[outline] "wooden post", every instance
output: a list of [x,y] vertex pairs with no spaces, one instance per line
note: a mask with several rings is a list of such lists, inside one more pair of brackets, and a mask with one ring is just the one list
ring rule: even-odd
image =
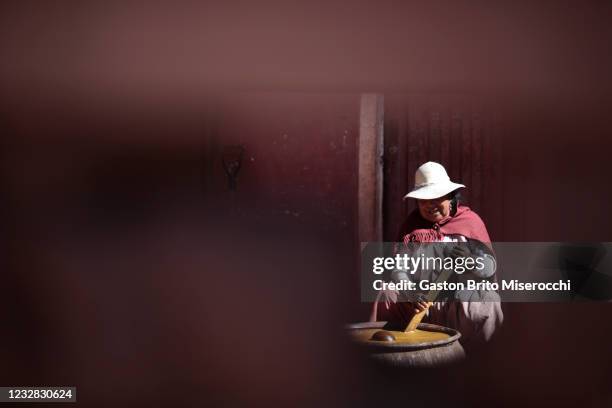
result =
[[383,188],[383,141],[384,99],[382,94],[362,94],[361,98],[358,164],[359,236],[360,242],[382,241],[382,210]]

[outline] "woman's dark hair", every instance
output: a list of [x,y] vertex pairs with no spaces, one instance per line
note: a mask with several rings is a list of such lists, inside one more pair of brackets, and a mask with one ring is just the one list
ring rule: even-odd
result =
[[453,216],[455,215],[459,204],[461,201],[461,194],[459,190],[455,190],[449,194],[450,204],[450,215]]

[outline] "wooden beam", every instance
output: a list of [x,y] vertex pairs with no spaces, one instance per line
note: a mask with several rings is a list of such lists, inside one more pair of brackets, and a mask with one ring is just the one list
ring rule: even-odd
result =
[[383,141],[384,99],[382,94],[361,94],[359,145],[358,153],[358,165],[359,235],[360,242],[382,241],[383,160]]

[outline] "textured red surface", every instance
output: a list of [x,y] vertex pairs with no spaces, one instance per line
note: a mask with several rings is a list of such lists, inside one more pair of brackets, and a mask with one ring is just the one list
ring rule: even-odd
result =
[[[79,402],[87,406],[246,406],[376,406],[387,403],[439,406],[609,406],[611,311],[608,303],[505,305],[506,323],[496,339],[460,366],[440,371],[396,372],[373,367],[343,341],[342,323],[366,318],[359,309],[356,252],[355,152],[360,91],[387,93],[387,170],[386,233],[391,234],[406,205],[401,200],[419,163],[436,158],[448,166],[451,176],[469,185],[469,202],[483,217],[495,241],[611,241],[610,204],[611,98],[610,5],[598,2],[494,3],[438,2],[417,7],[405,2],[193,2],[186,4],[151,2],[59,2],[5,1],[0,7],[1,221],[5,254],[0,290],[2,385],[77,385]],[[236,193],[229,193],[218,154],[225,145],[243,144],[246,150]]]

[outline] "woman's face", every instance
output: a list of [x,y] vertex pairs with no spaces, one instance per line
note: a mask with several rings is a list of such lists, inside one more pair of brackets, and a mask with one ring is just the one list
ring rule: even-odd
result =
[[417,202],[420,214],[423,218],[433,223],[438,222],[449,216],[451,204],[450,199],[448,195],[442,197],[434,199],[426,200],[417,200]]

